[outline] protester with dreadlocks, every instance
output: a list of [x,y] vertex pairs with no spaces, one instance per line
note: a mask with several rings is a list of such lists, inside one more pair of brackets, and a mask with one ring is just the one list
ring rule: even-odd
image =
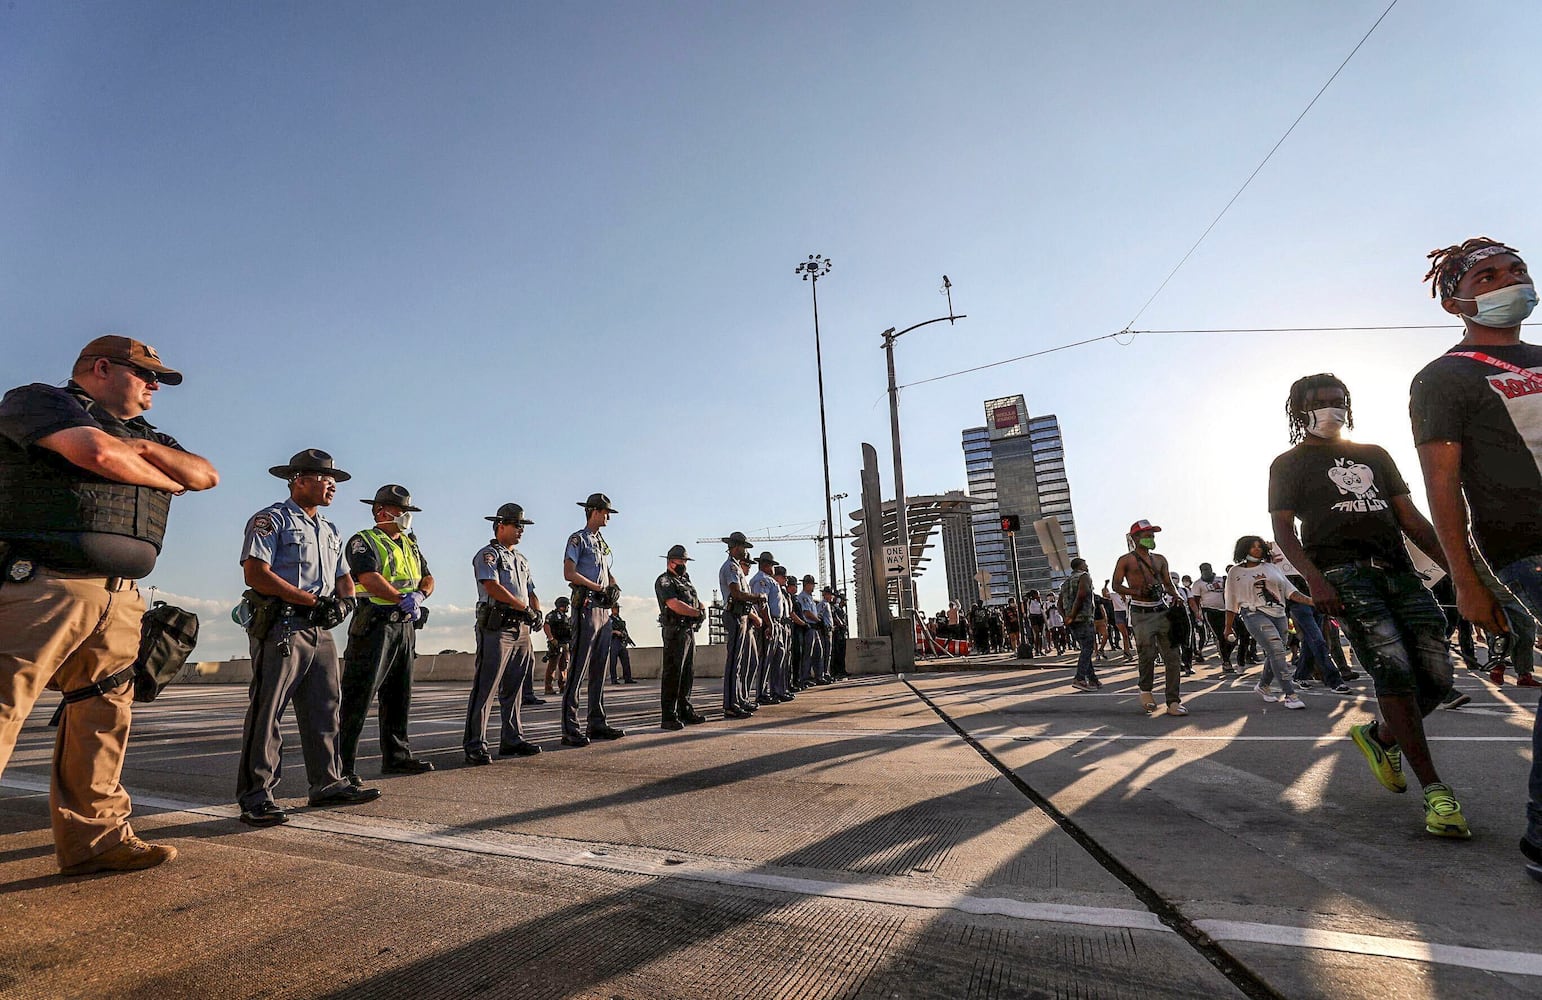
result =
[[1318,374],[1299,379],[1290,388],[1286,409],[1293,448],[1274,459],[1269,474],[1269,504],[1277,546],[1307,582],[1312,601],[1326,614],[1337,616],[1374,682],[1381,718],[1352,728],[1351,734],[1379,782],[1391,792],[1407,791],[1401,765],[1404,756],[1423,787],[1426,831],[1437,836],[1467,838],[1472,834],[1450,787],[1439,779],[1422,724],[1453,685],[1444,614],[1414,569],[1402,536],[1443,563],[1434,528],[1412,502],[1407,485],[1385,449],[1344,439],[1340,430],[1353,424],[1348,387],[1333,374]]
[[[1445,311],[1462,318],[1466,333],[1461,341],[1419,372],[1412,383],[1410,408],[1413,430],[1439,540],[1447,559],[1461,617],[1491,631],[1509,631],[1501,600],[1483,581],[1468,534],[1470,509],[1472,542],[1503,583],[1534,617],[1542,621],[1542,430],[1542,347],[1521,342],[1520,328],[1539,300],[1524,261],[1513,248],[1485,236],[1430,253],[1432,265],[1426,277]],[[1542,719],[1534,727],[1526,830],[1520,844],[1531,875],[1542,882]]]

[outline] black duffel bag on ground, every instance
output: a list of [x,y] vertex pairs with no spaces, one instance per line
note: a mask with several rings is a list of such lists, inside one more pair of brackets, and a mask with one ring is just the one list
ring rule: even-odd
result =
[[196,647],[199,630],[199,620],[197,614],[157,601],[143,616],[141,640],[137,659],[133,664],[95,684],[63,693],[62,701],[50,722],[50,726],[57,726],[65,705],[106,693],[125,683],[132,683],[136,702],[153,702],[165,687],[180,673]]

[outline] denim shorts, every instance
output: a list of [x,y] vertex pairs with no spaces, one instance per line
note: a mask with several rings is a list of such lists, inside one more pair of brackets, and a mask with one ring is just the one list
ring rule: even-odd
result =
[[1372,677],[1377,695],[1415,696],[1426,715],[1452,687],[1452,670],[1445,615],[1419,576],[1407,570],[1386,570],[1356,563],[1328,568],[1323,575],[1336,588],[1345,610],[1339,621],[1355,652]]

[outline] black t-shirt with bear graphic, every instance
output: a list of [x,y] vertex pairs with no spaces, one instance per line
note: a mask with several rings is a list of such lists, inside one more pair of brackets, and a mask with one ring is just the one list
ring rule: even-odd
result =
[[1299,444],[1276,458],[1270,468],[1268,503],[1270,512],[1290,510],[1301,523],[1301,538],[1307,555],[1320,570],[1356,560],[1375,558],[1412,567],[1390,499],[1410,492],[1389,454],[1380,447],[1340,439],[1322,444]]

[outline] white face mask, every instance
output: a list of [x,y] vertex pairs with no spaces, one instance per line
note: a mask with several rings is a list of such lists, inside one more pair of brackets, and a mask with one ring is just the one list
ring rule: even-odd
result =
[[1481,294],[1471,299],[1457,298],[1456,301],[1472,301],[1477,307],[1476,315],[1467,318],[1480,325],[1492,328],[1504,329],[1518,326],[1531,315],[1538,303],[1538,296],[1534,286],[1528,283],[1511,285],[1494,291]]
[[1347,420],[1348,410],[1342,407],[1327,407],[1308,411],[1306,428],[1309,433],[1320,438],[1329,439],[1337,437]]
[[412,512],[403,512],[391,520],[404,532],[409,531],[412,523]]

